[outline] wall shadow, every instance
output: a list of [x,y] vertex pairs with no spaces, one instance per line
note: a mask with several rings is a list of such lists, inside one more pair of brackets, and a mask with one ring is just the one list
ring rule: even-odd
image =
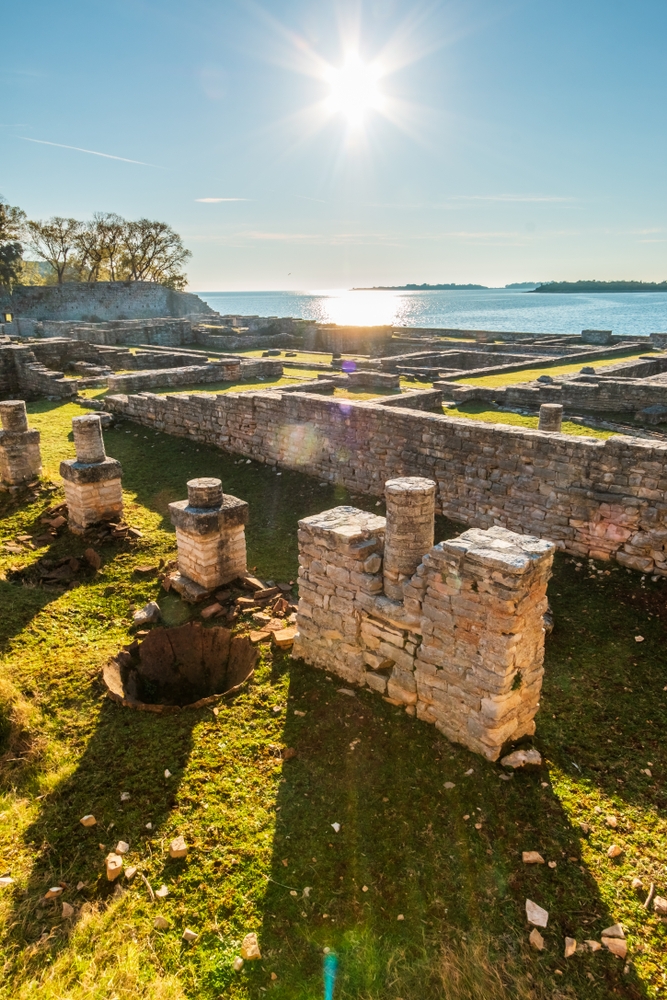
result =
[[[633,970],[605,951],[563,960],[564,937],[600,939],[600,932],[618,919],[601,900],[595,880],[581,860],[581,830],[571,825],[549,782],[547,769],[502,781],[500,768],[447,741],[433,727],[419,723],[370,692],[339,693],[342,682],[302,663],[283,660],[276,668],[291,672],[284,741],[297,755],[285,762],[277,802],[277,820],[260,937],[264,961],[248,971],[257,988],[266,985],[266,971],[276,968],[279,977],[272,987],[276,998],[316,996],[321,988],[322,949],[329,946],[339,954],[341,995],[368,998],[445,996],[437,962],[441,946],[481,938],[491,942],[488,963],[510,959],[546,989],[543,995],[606,998],[612,995],[634,999],[648,996]],[[524,906],[527,897],[550,911],[545,953],[530,952]],[[522,850],[537,850],[557,867],[523,865]]]
[[[68,943],[74,924],[61,916],[63,901],[79,909],[86,904],[102,905],[111,899],[117,886],[129,886],[123,875],[113,884],[106,879],[104,858],[122,840],[131,846],[125,862],[150,875],[152,855],[159,857],[153,888],[177,874],[182,862],[171,860],[167,853],[169,841],[181,831],[170,826],[170,814],[176,806],[179,788],[192,748],[194,727],[202,718],[203,711],[188,711],[164,717],[122,708],[105,699],[101,703],[95,727],[73,772],[41,801],[38,818],[25,831],[24,840],[34,858],[24,889],[14,888],[14,909],[8,934],[9,951],[21,965],[24,977],[43,968],[45,945],[52,960]],[[43,899],[50,887],[64,886],[62,895],[48,902]],[[90,813],[96,817],[97,825],[85,828],[79,820]],[[130,793],[130,800],[121,804],[120,796],[125,791]],[[11,958],[4,969],[10,975]],[[165,768],[171,772],[171,778],[165,779]],[[140,887],[139,873],[133,886]]]

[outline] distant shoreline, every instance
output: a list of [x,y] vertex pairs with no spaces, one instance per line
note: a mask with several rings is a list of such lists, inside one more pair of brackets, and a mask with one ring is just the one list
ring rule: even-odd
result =
[[660,283],[636,281],[594,281],[560,282],[554,282],[544,283],[532,290],[536,293],[590,293],[613,292],[667,292],[667,280]]
[[353,287],[350,291],[383,290],[394,290],[401,291],[414,290],[418,291],[425,290],[488,290],[489,286],[485,286],[480,284],[456,284],[452,283],[446,284],[416,284],[412,283],[400,286],[382,286],[360,287]]

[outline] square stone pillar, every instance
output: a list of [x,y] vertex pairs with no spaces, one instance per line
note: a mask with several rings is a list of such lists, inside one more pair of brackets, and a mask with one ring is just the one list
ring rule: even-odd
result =
[[26,408],[25,402],[21,400],[0,401],[0,418],[2,425],[0,432],[0,479],[3,486],[10,487],[19,486],[38,477],[41,473],[40,432],[28,428]]
[[190,601],[203,600],[210,592],[247,572],[245,526],[249,518],[249,508],[246,502],[230,495],[223,495],[221,480],[213,478],[199,478],[187,482],[188,499],[169,504],[170,518],[176,529],[179,573],[171,578],[171,586]]
[[361,609],[358,603],[360,596],[375,598],[382,594],[382,559],[385,531],[385,518],[348,506],[341,506],[299,521],[299,599],[297,619],[298,634],[291,655],[304,659],[309,664],[332,671],[352,683],[364,683],[366,669],[360,637]]
[[115,520],[121,516],[123,507],[121,482],[122,470],[119,462],[106,456],[102,434],[100,417],[96,413],[73,418],[72,425],[77,458],[63,461],[60,466],[60,473],[63,479],[68,512],[68,526],[75,534],[82,534],[89,526],[104,521]]
[[415,676],[418,697],[417,715],[437,726],[449,739],[463,744],[491,760],[497,759],[504,744],[534,733],[542,683],[545,633],[543,619],[547,606],[547,589],[555,547],[552,542],[517,534],[499,526],[487,530],[473,529],[433,547],[420,568],[425,584],[421,622],[422,642],[416,653]]

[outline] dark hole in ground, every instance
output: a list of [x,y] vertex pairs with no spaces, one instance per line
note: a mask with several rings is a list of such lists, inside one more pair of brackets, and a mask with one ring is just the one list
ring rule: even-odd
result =
[[153,630],[141,643],[136,642],[116,655],[104,668],[104,681],[111,698],[127,706],[158,711],[190,706],[198,707],[220,695],[233,693],[252,675],[259,654],[247,637],[234,636],[230,630],[222,627],[203,628],[199,623],[188,623],[179,627]]

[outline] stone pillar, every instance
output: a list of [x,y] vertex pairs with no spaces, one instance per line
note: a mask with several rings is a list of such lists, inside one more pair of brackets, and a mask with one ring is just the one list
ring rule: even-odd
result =
[[188,499],[169,504],[171,520],[176,529],[178,552],[178,573],[172,576],[170,585],[186,599],[195,602],[204,599],[210,592],[247,572],[245,533],[244,525],[248,522],[249,508],[246,502],[230,495],[223,495],[221,480],[214,478],[198,478],[187,482]]
[[456,538],[435,545],[424,562],[425,585],[421,623],[422,642],[416,653],[415,676],[418,697],[417,716],[434,723],[450,740],[461,743],[491,760],[498,759],[504,744],[534,733],[543,675],[544,637],[543,617],[547,607],[546,593],[555,547],[553,543],[509,531],[499,526],[487,530],[471,529]]
[[372,600],[382,593],[382,553],[385,531],[385,518],[348,506],[342,506],[299,520],[299,599],[297,619],[298,632],[292,651],[293,657],[301,657],[309,664],[332,671],[350,683],[364,683],[365,665],[360,638],[361,609],[358,600],[365,598]]
[[28,426],[25,401],[20,400],[0,401],[0,418],[2,425],[0,432],[0,479],[5,487],[18,486],[34,479],[41,474],[40,434],[38,430],[30,430]]
[[545,403],[540,406],[539,417],[538,430],[548,432],[559,433],[561,430],[563,411],[563,404]]
[[403,598],[403,582],[409,580],[434,542],[434,525],[436,484],[432,480],[419,477],[402,477],[385,482],[386,512],[386,530],[384,556],[384,590],[387,597],[400,602]]
[[121,516],[123,507],[121,482],[122,470],[119,462],[106,456],[103,442],[100,417],[94,413],[73,418],[72,423],[74,440],[77,457],[61,462],[60,473],[64,481],[65,496],[68,508],[68,521],[70,530],[81,535],[90,526],[101,521],[115,520]]

